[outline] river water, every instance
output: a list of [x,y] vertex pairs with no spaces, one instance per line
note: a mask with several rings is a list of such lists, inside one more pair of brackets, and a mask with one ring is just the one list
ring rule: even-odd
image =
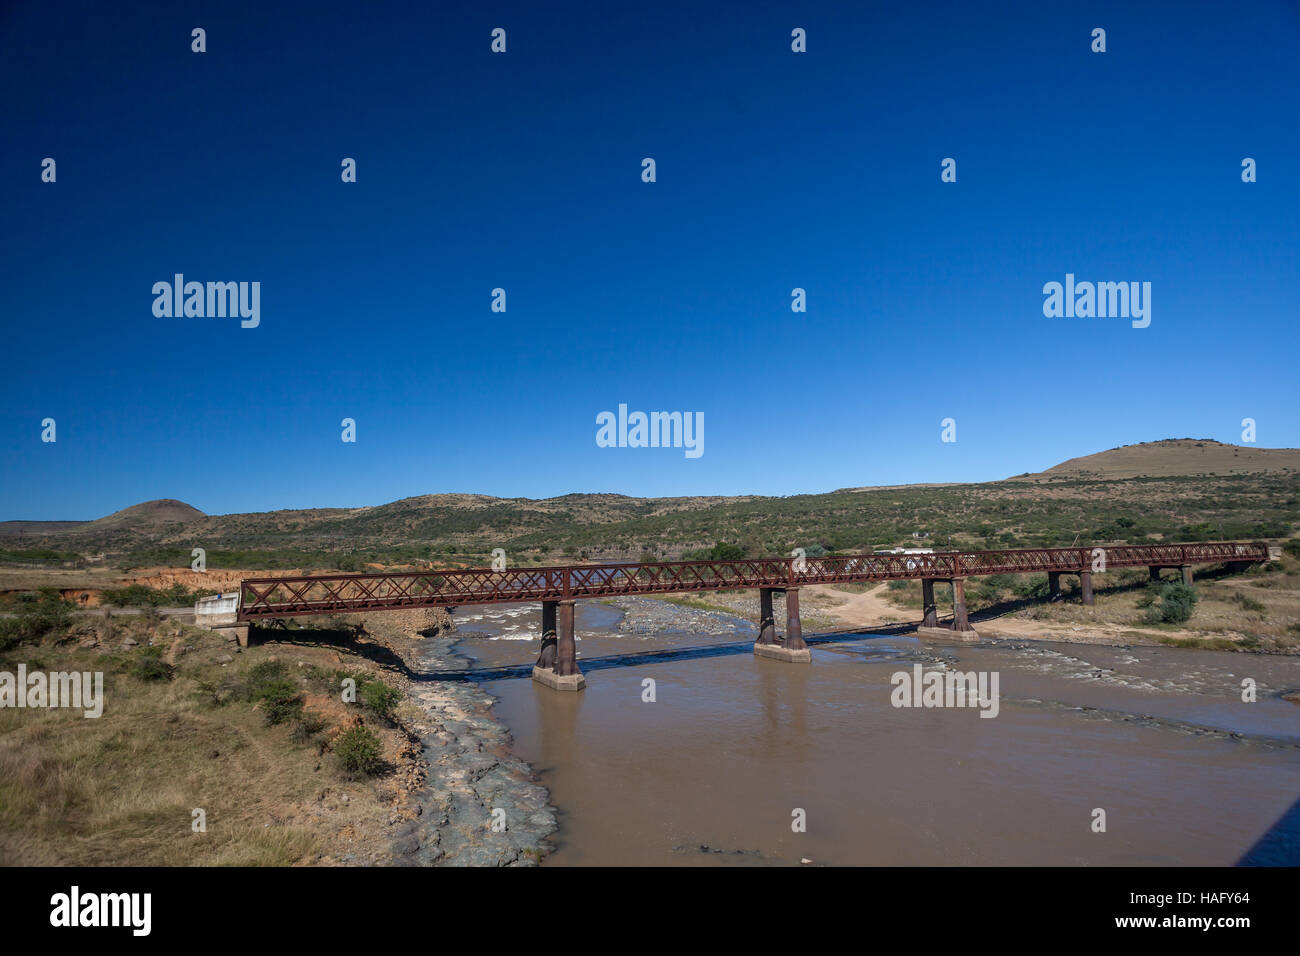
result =
[[[625,610],[597,602],[577,604],[578,662],[589,683],[581,694],[559,693],[537,685],[528,677],[539,647],[540,610],[534,605],[458,609],[459,652],[474,659],[474,675],[497,700],[494,714],[511,729],[516,754],[536,768],[560,812],[556,848],[545,865],[879,865],[1224,865],[1243,861],[1300,864],[1300,707],[1276,696],[1300,685],[1300,665],[1292,658],[1173,649],[1006,641],[967,645],[924,642],[910,636],[811,637],[812,665],[785,664],[752,656],[753,627],[739,618],[671,608],[661,622],[620,632]],[[981,707],[895,707],[893,674],[955,670],[998,675],[997,716],[981,717]],[[1242,702],[1242,679],[1256,681],[1258,701]],[[630,615],[658,604],[641,600]]]

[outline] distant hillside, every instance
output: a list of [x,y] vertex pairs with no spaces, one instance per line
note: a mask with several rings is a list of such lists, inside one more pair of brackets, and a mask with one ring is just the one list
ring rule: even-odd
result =
[[0,522],[0,536],[10,535],[15,536],[31,535],[38,536],[73,530],[90,525],[89,521],[57,521],[10,520]]
[[160,528],[169,524],[186,523],[206,517],[203,512],[183,502],[172,499],[158,499],[134,505],[84,525],[78,530],[93,531],[124,529],[140,530]]
[[359,571],[372,564],[487,564],[493,548],[505,548],[511,563],[552,563],[582,559],[605,560],[670,559],[702,554],[721,543],[751,556],[789,553],[792,546],[846,552],[902,545],[999,548],[1220,539],[1286,537],[1300,524],[1300,450],[1237,447],[1216,442],[1183,439],[1128,446],[1068,461],[1035,475],[983,483],[887,486],[788,496],[634,498],[616,494],[573,494],[540,500],[465,494],[422,495],[371,507],[308,509],[210,516],[176,500],[148,501],[90,523],[22,522],[21,543],[8,536],[0,560],[19,563],[106,553],[118,566],[188,566],[192,547],[204,547],[211,568],[333,568]]
[[1112,480],[1129,478],[1300,472],[1300,449],[1277,449],[1231,445],[1208,439],[1171,439],[1124,446],[1091,455],[1068,460],[1035,475],[1023,476],[1013,480],[1048,479],[1066,477]]

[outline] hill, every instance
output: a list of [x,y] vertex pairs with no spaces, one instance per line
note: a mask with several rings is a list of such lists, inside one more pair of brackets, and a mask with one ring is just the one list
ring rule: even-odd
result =
[[1277,449],[1231,445],[1208,439],[1172,439],[1124,446],[1063,462],[1035,475],[1021,476],[1013,480],[1039,480],[1063,477],[1093,478],[1109,480],[1143,477],[1165,477],[1195,475],[1261,474],[1300,472],[1300,449]]
[[1286,537],[1300,522],[1300,450],[1242,448],[1209,441],[1182,439],[1128,446],[1064,462],[1041,473],[993,482],[872,487],[794,496],[635,498],[614,494],[573,494],[541,500],[465,494],[422,495],[370,507],[295,510],[210,516],[174,499],[146,502],[90,523],[36,530],[26,521],[20,548],[12,537],[0,556],[4,562],[78,561],[78,555],[106,554],[118,567],[188,566],[192,547],[203,546],[211,568],[331,568],[360,571],[368,565],[485,565],[493,548],[505,548],[512,563],[540,564],[582,559],[605,560],[671,559],[697,555],[719,543],[737,546],[750,556],[788,553],[792,546],[849,552],[896,546],[995,548]]
[[77,530],[94,531],[116,529],[156,529],[167,525],[188,523],[205,517],[203,512],[183,502],[172,499],[158,499],[131,506],[82,526]]

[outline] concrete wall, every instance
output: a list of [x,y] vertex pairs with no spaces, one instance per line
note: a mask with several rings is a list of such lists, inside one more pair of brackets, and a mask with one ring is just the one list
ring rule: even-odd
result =
[[239,594],[224,594],[199,599],[195,605],[195,623],[201,626],[212,626],[220,624],[229,624],[235,622],[239,603]]

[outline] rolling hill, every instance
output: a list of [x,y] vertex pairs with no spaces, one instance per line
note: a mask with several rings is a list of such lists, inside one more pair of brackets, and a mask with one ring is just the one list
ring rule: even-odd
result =
[[1167,540],[1286,536],[1300,520],[1300,450],[1257,449],[1189,438],[1126,446],[1067,461],[1039,473],[994,482],[871,487],[795,496],[635,498],[614,494],[573,494],[542,500],[463,494],[422,495],[371,507],[297,510],[211,516],[171,498],[146,502],[87,523],[21,522],[22,545],[8,535],[0,560],[16,560],[44,548],[65,558],[76,553],[108,553],[127,563],[185,566],[192,546],[204,546],[212,567],[328,567],[354,571],[370,563],[483,562],[494,547],[505,548],[518,562],[543,563],[574,559],[635,560],[645,556],[674,559],[721,543],[738,544],[750,555],[782,553],[797,545],[844,551],[908,544],[989,548]]
[[1167,477],[1193,475],[1267,474],[1300,471],[1300,449],[1277,449],[1230,445],[1207,439],[1175,439],[1123,446],[1087,456],[1070,459],[1035,475],[1021,476],[1015,480],[1047,480],[1063,477],[1097,478],[1108,480],[1142,477]]

